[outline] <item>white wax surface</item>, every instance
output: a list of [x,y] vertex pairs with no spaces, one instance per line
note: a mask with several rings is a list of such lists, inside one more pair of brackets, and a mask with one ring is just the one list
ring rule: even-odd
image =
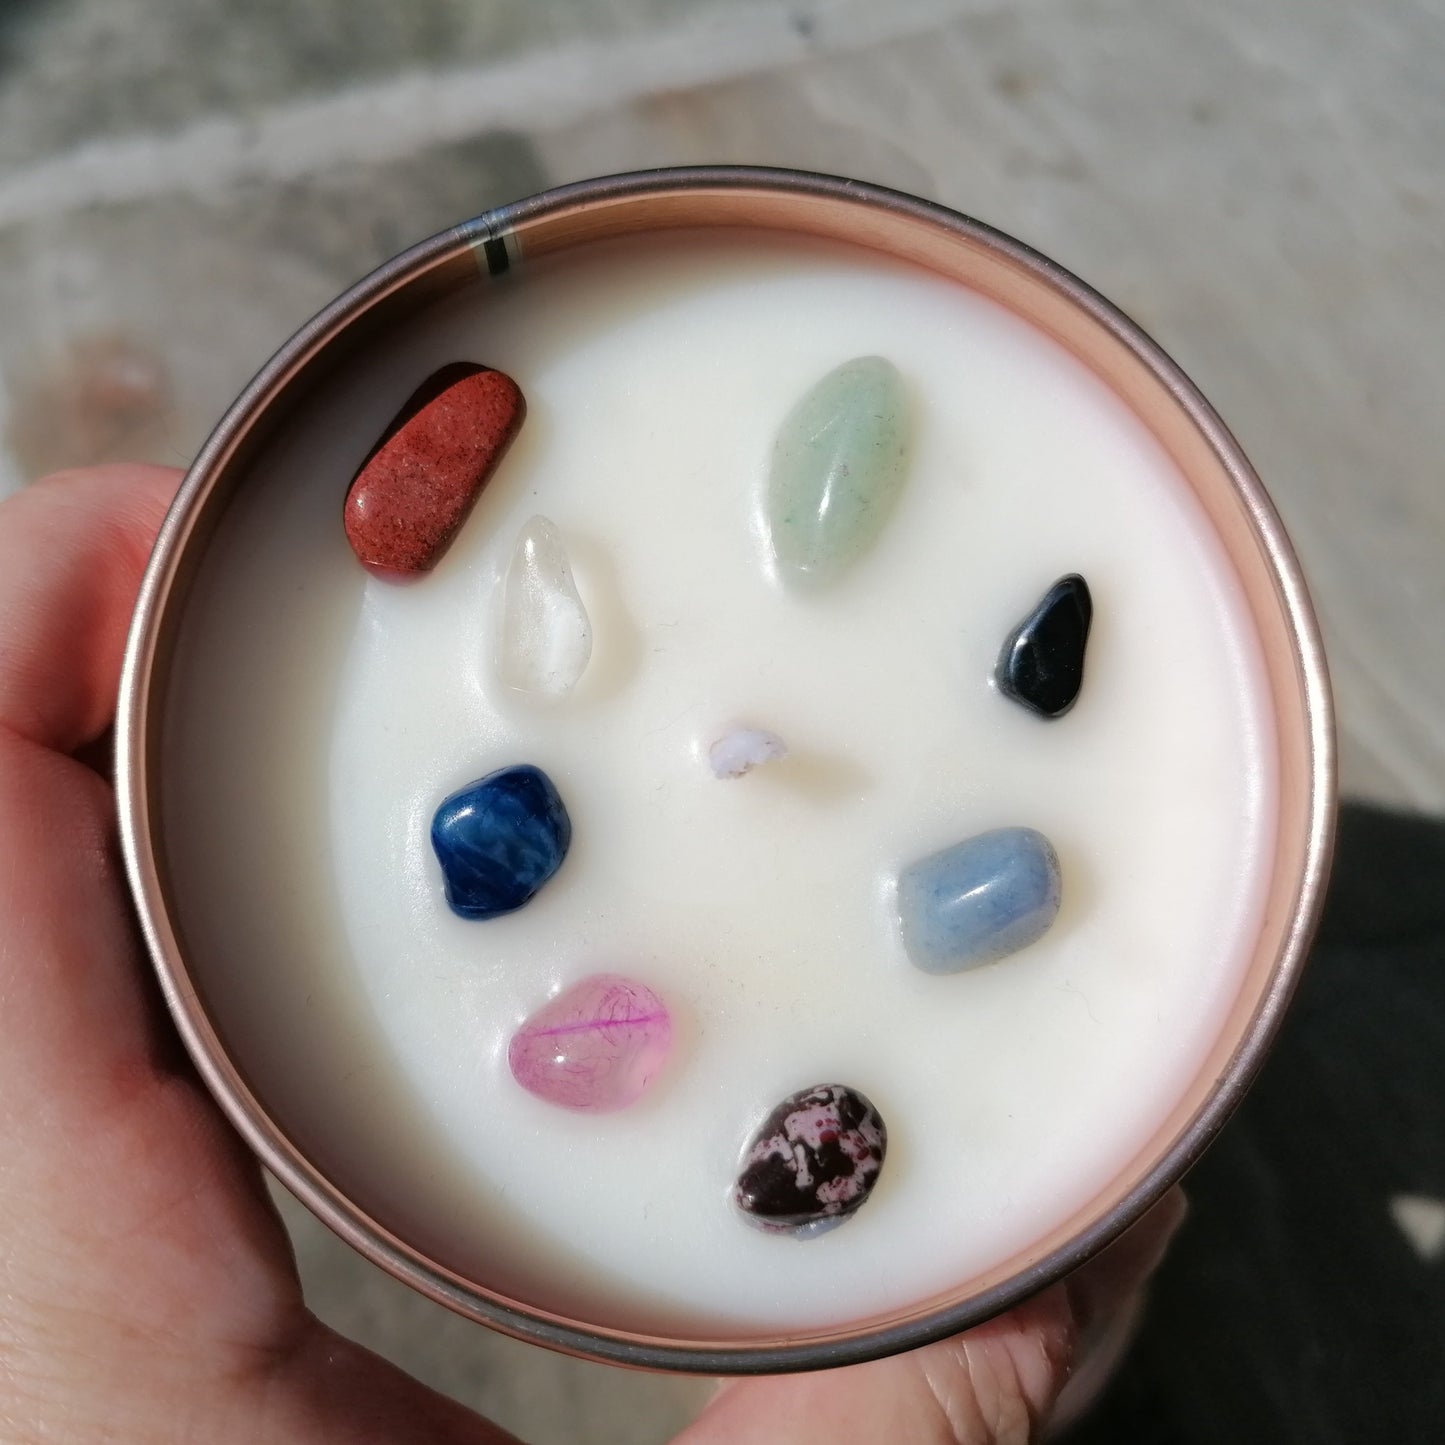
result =
[[[929,274],[821,244],[735,237],[592,249],[475,289],[389,332],[286,426],[216,534],[187,613],[167,727],[165,817],[179,914],[197,973],[241,1068],[304,1150],[397,1233],[495,1287],[606,1323],[711,1336],[839,1322],[922,1300],[1027,1246],[1110,1180],[1171,1110],[1222,1023],[1258,928],[1275,812],[1273,721],[1237,581],[1193,498],[1158,445],[1101,383],[1049,339],[987,300]],[[776,427],[801,393],[842,360],[875,352],[895,362],[912,392],[916,443],[901,502],[875,548],[831,590],[797,599],[771,579],[757,517]],[[345,485],[381,429],[423,376],[455,359],[507,370],[529,399],[523,431],[442,566],[410,587],[368,578],[350,553],[340,522]],[[891,912],[891,879],[912,860],[979,831],[1014,823],[1045,831],[1063,862],[1064,907],[1044,940],[995,966],[943,978],[910,967]],[[784,1095],[829,1081],[870,1096],[890,1128],[890,1154],[872,1199],[844,1227],[804,1244],[743,1225],[727,1200],[744,1139]],[[563,986],[599,970],[628,974],[660,992],[676,1018],[672,1062],[642,1102],[610,1117],[572,1115],[527,1095],[509,1078],[505,1048],[515,1026]],[[427,835],[435,805],[458,786],[519,761],[541,765],[567,800],[575,841],[559,875],[520,913],[483,923],[450,914]],[[540,512],[560,528],[595,633],[592,663],[570,699],[537,705],[501,686],[492,659],[500,580],[523,522]],[[1096,605],[1082,698],[1062,721],[1043,722],[996,693],[990,677],[1003,637],[1058,576],[1086,576]],[[778,732],[790,754],[734,781],[714,777],[707,748],[735,722]]]

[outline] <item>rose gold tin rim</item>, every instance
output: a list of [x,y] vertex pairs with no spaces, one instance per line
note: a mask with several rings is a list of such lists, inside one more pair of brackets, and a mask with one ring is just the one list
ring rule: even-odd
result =
[[[1229,1116],[1257,1071],[1297,980],[1321,905],[1333,839],[1335,795],[1333,722],[1325,660],[1303,577],[1277,514],[1233,436],[1179,368],[1123,314],[1073,275],[1009,237],[940,207],[881,187],[800,172],[748,167],[706,167],[636,173],[566,186],[492,212],[419,244],[358,282],[289,340],[238,398],[199,453],[163,528],[140,592],[123,671],[117,733],[117,786],[123,848],[142,928],[175,1022],[206,1084],[260,1159],[336,1233],[389,1272],[446,1306],[516,1337],[587,1357],[624,1365],[712,1374],[765,1373],[838,1366],[915,1347],[992,1317],[1061,1277],[1125,1230],[1194,1162]],[[305,369],[359,319],[427,277],[474,264],[496,272],[529,254],[631,227],[626,219],[644,205],[661,215],[640,227],[760,223],[726,218],[741,206],[756,206],[780,228],[808,229],[775,209],[823,202],[877,235],[870,243],[891,250],[888,226],[905,223],[936,243],[988,252],[1031,286],[1042,287],[1115,343],[1156,382],[1223,472],[1263,557],[1292,650],[1305,734],[1298,881],[1273,902],[1285,911],[1280,948],[1266,986],[1202,1103],[1121,1197],[1049,1251],[977,1293],[930,1304],[911,1314],[840,1329],[746,1343],[672,1340],[583,1324],[505,1298],[453,1274],[405,1244],[336,1189],[293,1145],[248,1086],[221,1044],[181,953],[168,913],[152,820],[157,780],[150,755],[164,676],[156,666],[181,568],[202,513],[254,427]]]

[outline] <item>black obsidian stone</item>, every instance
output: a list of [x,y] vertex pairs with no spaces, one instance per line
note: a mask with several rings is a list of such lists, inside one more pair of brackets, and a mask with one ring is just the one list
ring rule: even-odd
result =
[[1056,582],[1004,643],[994,677],[1000,692],[1047,719],[1063,716],[1075,703],[1082,685],[1086,645],[1092,617],[1092,603],[1088,585],[1080,574],[1070,574]]
[[788,1232],[807,1239],[855,1212],[869,1196],[881,1169],[887,1146],[887,1130],[869,1099],[845,1086],[824,1084],[789,1096],[768,1115],[749,1143],[734,1193],[735,1202],[750,1222],[769,1232]]

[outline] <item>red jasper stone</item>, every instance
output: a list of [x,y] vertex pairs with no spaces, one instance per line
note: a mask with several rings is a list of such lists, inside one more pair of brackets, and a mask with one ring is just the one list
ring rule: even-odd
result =
[[453,363],[436,372],[412,395],[353,479],[344,504],[344,527],[351,546],[364,565],[386,571],[413,573],[430,571],[445,552],[522,424],[526,405],[518,385],[504,373],[470,363]]

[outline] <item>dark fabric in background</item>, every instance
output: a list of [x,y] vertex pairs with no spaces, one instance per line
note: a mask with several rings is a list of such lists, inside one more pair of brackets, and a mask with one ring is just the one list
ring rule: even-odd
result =
[[1257,1083],[1218,1141],[1185,1181],[1192,1212],[1156,1280],[1139,1337],[1117,1379],[1097,1409],[1067,1436],[1068,1445],[1357,1445],[1361,1442],[1445,1442],[1445,1258],[1423,1261],[1392,1219],[1388,1201],[1398,1193],[1445,1197],[1445,822],[1346,805],[1322,930],[1280,1037]]

